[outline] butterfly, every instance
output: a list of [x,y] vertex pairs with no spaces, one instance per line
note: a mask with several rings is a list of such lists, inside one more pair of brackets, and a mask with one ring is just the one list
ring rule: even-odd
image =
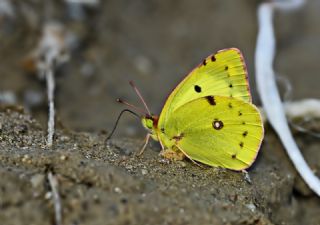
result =
[[[246,169],[251,166],[257,157],[264,134],[263,124],[259,110],[252,102],[248,80],[248,75],[245,62],[241,52],[236,48],[230,48],[221,50],[207,57],[181,81],[168,97],[159,116],[153,115],[150,112],[144,101],[143,102],[148,112],[141,120],[143,125],[148,131],[141,154],[146,147],[150,137],[160,142],[162,148],[161,155],[167,158],[180,160],[186,157],[195,162],[199,162],[210,166],[219,167],[240,171]],[[138,90],[134,87],[139,97],[143,100]]]

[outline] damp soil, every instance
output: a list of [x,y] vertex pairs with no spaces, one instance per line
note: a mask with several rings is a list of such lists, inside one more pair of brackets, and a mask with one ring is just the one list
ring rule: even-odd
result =
[[[54,224],[54,208],[51,190],[48,181],[48,173],[52,172],[58,181],[58,192],[61,197],[63,224],[318,224],[320,218],[319,211],[320,207],[319,200],[305,185],[298,176],[284,153],[284,150],[272,130],[267,127],[267,134],[260,155],[254,165],[248,172],[250,180],[242,173],[218,168],[200,167],[189,161],[167,161],[159,156],[159,146],[150,146],[141,157],[135,156],[142,143],[134,139],[113,139],[106,143],[106,134],[79,133],[64,129],[57,129],[53,148],[47,148],[45,144],[45,132],[37,121],[17,108],[2,108],[0,115],[0,171],[2,179],[0,179],[0,218],[1,224],[31,224]],[[309,150],[306,154],[308,160],[316,171],[320,169],[318,164],[320,156],[316,154],[317,140],[307,140]],[[302,143],[305,138],[300,138]]]
[[[142,156],[136,156],[145,134],[138,121],[129,115],[123,117],[113,138],[107,144],[105,140],[123,106],[116,104],[115,99],[120,97],[137,105],[141,104],[128,84],[129,79],[135,81],[153,112],[159,112],[166,97],[184,75],[211,53],[227,47],[238,47],[244,53],[249,73],[254,102],[259,104],[254,83],[254,50],[257,31],[256,10],[260,1],[206,0],[201,3],[194,1],[100,1],[99,6],[85,6],[80,17],[75,17],[70,6],[66,7],[65,1],[44,1],[40,3],[32,0],[13,1],[15,17],[0,17],[0,97],[9,92],[14,98],[8,107],[0,100],[0,224],[8,225],[25,224],[55,224],[52,192],[48,180],[48,172],[53,173],[58,182],[58,191],[61,199],[63,224],[210,224],[320,224],[320,200],[306,186],[297,174],[272,128],[266,125],[266,135],[256,162],[248,171],[251,182],[241,173],[218,168],[200,167],[187,160],[172,162],[159,157],[160,146],[152,141]],[[319,4],[317,0],[310,0],[299,12],[283,14],[276,13],[275,18],[279,53],[276,58],[275,65],[280,74],[286,76],[293,86],[293,99],[310,97],[319,98],[318,77],[320,52],[314,47],[320,45],[319,14]],[[43,24],[53,21],[62,24],[71,35],[73,42],[70,61],[56,71],[56,87],[55,95],[57,128],[52,149],[46,146],[46,130],[47,110],[45,83],[36,78],[35,71],[27,71],[23,61],[34,49],[39,41]],[[295,137],[309,164],[319,177],[320,167],[319,140],[308,135],[295,132]]]

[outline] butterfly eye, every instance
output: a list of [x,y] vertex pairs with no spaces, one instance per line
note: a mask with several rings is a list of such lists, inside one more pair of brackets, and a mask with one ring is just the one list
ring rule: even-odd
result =
[[153,121],[150,119],[148,119],[146,124],[147,126],[147,128],[152,129],[153,127]]
[[151,130],[153,127],[153,120],[151,118],[147,118],[145,117],[142,119],[142,123],[145,127],[146,128]]

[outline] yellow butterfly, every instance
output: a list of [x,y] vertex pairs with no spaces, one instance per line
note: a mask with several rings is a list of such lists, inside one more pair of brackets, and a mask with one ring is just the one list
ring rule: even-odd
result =
[[[150,137],[160,142],[162,149],[161,155],[168,158],[181,159],[185,156],[194,161],[213,166],[226,168],[234,170],[243,170],[251,166],[255,160],[261,145],[264,133],[263,125],[259,111],[251,102],[246,66],[240,50],[233,48],[221,50],[208,57],[199,65],[175,88],[166,101],[159,117],[151,114],[143,100],[143,102],[148,112],[147,115],[142,117],[142,124],[148,131],[142,151],[144,150]],[[138,90],[134,87],[138,95],[142,99],[141,95]]]

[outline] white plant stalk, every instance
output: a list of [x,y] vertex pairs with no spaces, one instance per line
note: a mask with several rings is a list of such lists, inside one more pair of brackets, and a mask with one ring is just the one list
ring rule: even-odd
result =
[[54,98],[54,94],[55,84],[54,75],[52,70],[54,70],[52,68],[48,68],[46,72],[46,76],[47,88],[48,102],[49,106],[48,125],[47,144],[48,147],[51,147],[53,143],[53,138],[55,130],[55,115]]
[[320,197],[320,180],[313,172],[304,159],[293,137],[289,128],[283,105],[281,101],[275,79],[275,74],[273,68],[273,62],[276,48],[275,47],[275,41],[273,25],[273,14],[275,9],[288,10],[295,9],[301,6],[304,1],[300,0],[295,0],[291,1],[287,1],[264,3],[259,6],[258,11],[258,20],[259,30],[257,40],[255,56],[256,76],[256,80],[261,100],[268,120],[277,133],[295,167],[308,186]]
[[48,174],[48,178],[52,194],[52,198],[54,203],[55,215],[55,224],[58,225],[62,225],[62,209],[60,197],[58,190],[58,182],[56,178],[52,173],[53,172],[49,172]]
[[57,67],[69,60],[68,50],[67,35],[62,25],[55,23],[46,23],[43,28],[43,34],[38,45],[38,46],[32,54],[35,59],[37,68],[41,79],[46,79],[47,88],[48,104],[49,109],[48,116],[48,123],[47,146],[52,147],[53,143],[53,139],[55,131],[55,107],[54,102],[55,80],[54,72]]

